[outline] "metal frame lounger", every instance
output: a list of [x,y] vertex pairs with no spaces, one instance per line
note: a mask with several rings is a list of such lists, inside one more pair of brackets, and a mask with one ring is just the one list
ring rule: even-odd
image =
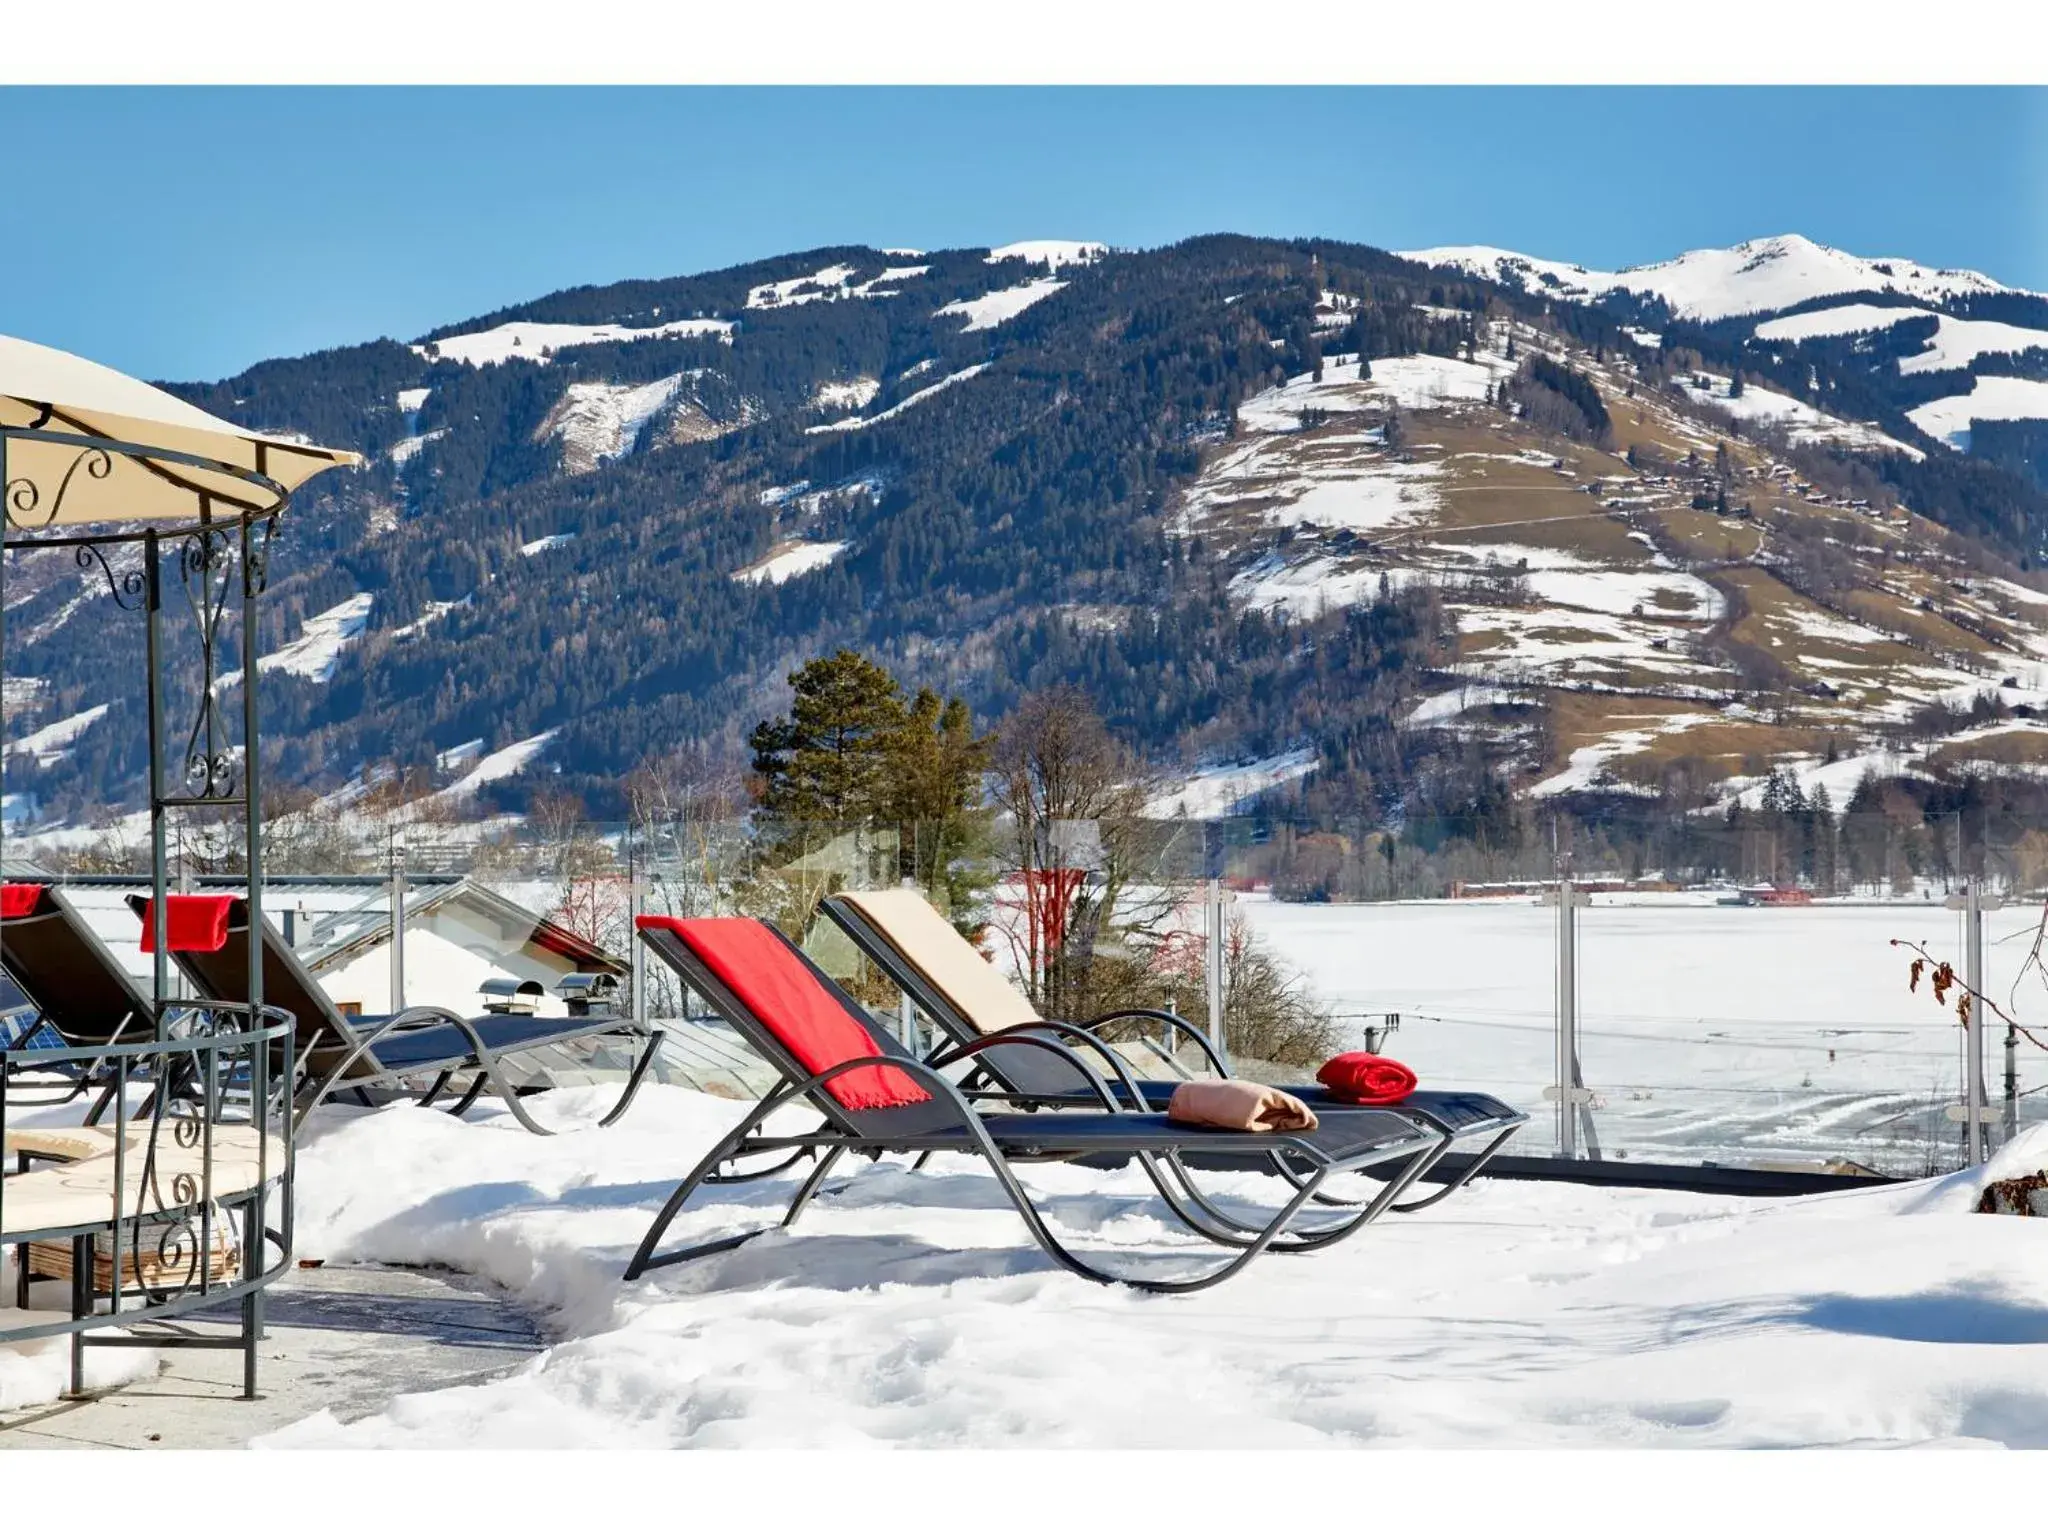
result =
[[[1202,1031],[1177,1015],[1154,1009],[1119,1009],[1079,1025],[1047,1020],[916,889],[900,888],[867,892],[847,892],[827,898],[822,909],[897,989],[958,1045],[1015,1036],[1032,1030],[1051,1031],[1115,1063],[1120,1060],[1097,1033],[1105,1024],[1148,1018],[1168,1024],[1194,1041],[1218,1077],[1232,1076],[1225,1056]],[[1395,1212],[1413,1212],[1438,1203],[1468,1183],[1527,1121],[1527,1114],[1485,1094],[1420,1089],[1387,1110],[1456,1141],[1485,1135],[1491,1138],[1461,1171],[1433,1194],[1391,1206]],[[1027,1105],[1067,1106],[1094,1102],[1088,1087],[1064,1060],[1006,1042],[976,1058],[983,1077],[1005,1098]],[[1320,1113],[1356,1107],[1317,1083],[1284,1088]],[[1177,1085],[1177,1080],[1139,1080],[1130,1101],[1140,1108],[1162,1108]],[[1320,1203],[1345,1203],[1325,1194]]]
[[[0,964],[34,1008],[37,1021],[57,1035],[66,1047],[108,1046],[151,1037],[155,1029],[156,1010],[128,973],[57,888],[44,884],[10,883],[0,888]],[[90,1067],[77,1073],[70,1089],[48,1104],[68,1102],[88,1091],[96,1073]],[[96,1120],[104,1102],[90,1118]]]
[[[1185,1125],[1122,1107],[1099,1076],[1063,1043],[1034,1035],[1026,1046],[1058,1056],[1096,1089],[1095,1112],[982,1113],[940,1069],[974,1061],[995,1043],[979,1040],[921,1062],[886,1033],[871,1031],[863,1011],[779,932],[749,917],[682,919],[647,916],[638,919],[639,939],[778,1069],[780,1081],[675,1189],[653,1221],[628,1266],[625,1277],[734,1248],[771,1228],[763,1227],[664,1252],[660,1242],[692,1193],[704,1184],[741,1182],[778,1173],[808,1155],[817,1158],[778,1224],[791,1226],[844,1154],[955,1152],[984,1159],[1036,1242],[1057,1264],[1089,1280],[1169,1293],[1192,1292],[1223,1281],[1265,1251],[1306,1252],[1330,1245],[1373,1220],[1442,1153],[1448,1139],[1399,1115],[1373,1110],[1333,1110],[1313,1132],[1251,1133]],[[1169,1279],[1114,1275],[1076,1254],[1057,1238],[1012,1170],[1015,1162],[1063,1159],[1107,1152],[1128,1154],[1147,1174],[1173,1214],[1194,1234],[1233,1253],[1199,1276]],[[1290,1198],[1267,1220],[1249,1223],[1224,1212],[1196,1188],[1180,1158],[1201,1151],[1243,1152],[1248,1146],[1294,1168]],[[1292,1224],[1330,1174],[1399,1163],[1376,1200],[1322,1226],[1299,1230]],[[807,1132],[770,1134],[763,1125],[776,1111],[804,1102],[821,1113],[824,1123]],[[721,1173],[742,1158],[776,1158],[768,1168]]]
[[[432,1077],[432,1083],[418,1102],[430,1107],[458,1074],[474,1073],[473,1082],[449,1110],[460,1116],[487,1088],[496,1094],[522,1127],[537,1135],[553,1134],[523,1109],[523,1091],[504,1078],[500,1057],[604,1034],[645,1035],[646,1043],[616,1103],[598,1123],[613,1125],[631,1104],[662,1042],[661,1031],[646,1031],[629,1019],[584,1016],[494,1015],[469,1020],[441,1007],[417,1006],[383,1018],[347,1019],[266,918],[262,929],[264,1002],[289,1010],[298,1022],[297,1051],[305,1067],[298,1123],[338,1088],[352,1090],[367,1102],[369,1087],[392,1085],[405,1078]],[[205,946],[173,947],[173,957],[192,983],[210,997],[247,998],[248,905],[241,897],[172,897],[170,902],[219,902],[226,918]],[[148,902],[133,895],[128,899],[149,932]]]

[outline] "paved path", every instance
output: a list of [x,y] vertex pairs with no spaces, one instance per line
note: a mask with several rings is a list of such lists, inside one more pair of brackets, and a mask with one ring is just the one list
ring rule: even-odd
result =
[[156,1377],[83,1400],[0,1413],[0,1452],[10,1448],[219,1448],[236,1446],[326,1408],[345,1421],[374,1412],[398,1394],[480,1381],[512,1370],[545,1346],[537,1328],[501,1295],[470,1277],[450,1272],[374,1267],[326,1267],[293,1271],[268,1291],[267,1335],[260,1349],[260,1401],[240,1400],[241,1352],[222,1350],[161,1351],[165,1369]]

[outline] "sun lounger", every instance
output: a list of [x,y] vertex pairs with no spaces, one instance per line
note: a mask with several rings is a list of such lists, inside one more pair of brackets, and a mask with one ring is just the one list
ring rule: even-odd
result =
[[[19,1048],[103,1046],[149,1038],[155,1027],[155,1006],[57,888],[42,884],[10,883],[0,887],[0,965],[28,1003],[33,1016],[25,1029],[18,1022],[9,1036]],[[68,1102],[86,1092],[93,1082],[92,1071],[79,1071],[57,1099],[35,1101],[43,1104]]]
[[[1020,1104],[1058,1106],[1091,1103],[1088,1088],[1060,1058],[1007,1041],[1048,1031],[1107,1060],[1113,1053],[1097,1032],[1105,1025],[1142,1018],[1168,1024],[1192,1041],[1220,1079],[1234,1076],[1221,1051],[1194,1025],[1162,1010],[1120,1010],[1077,1025],[1048,1020],[915,889],[901,888],[839,894],[824,901],[824,911],[880,971],[955,1043],[996,1042],[976,1058],[986,1080],[1002,1096]],[[1469,1182],[1527,1120],[1526,1114],[1484,1094],[1426,1089],[1410,1095],[1391,1111],[1458,1141],[1484,1136],[1488,1142],[1457,1176],[1431,1195],[1392,1207],[1408,1213],[1435,1204]],[[1279,1085],[1319,1113],[1352,1106],[1319,1083]],[[1164,1108],[1179,1080],[1142,1080],[1137,1083],[1136,1107]]]
[[[780,1081],[677,1187],[645,1234],[625,1277],[736,1247],[770,1228],[760,1228],[664,1252],[660,1242],[692,1193],[703,1185],[766,1177],[808,1156],[817,1159],[779,1221],[791,1226],[843,1155],[959,1153],[984,1159],[1034,1239],[1055,1262],[1086,1279],[1164,1292],[1194,1291],[1227,1279],[1264,1251],[1307,1252],[1334,1243],[1374,1219],[1441,1153],[1448,1140],[1405,1117],[1376,1110],[1333,1110],[1312,1131],[1257,1133],[1188,1126],[1122,1106],[1091,1067],[1060,1041],[1039,1037],[1021,1046],[1058,1057],[1096,1092],[1093,1112],[985,1113],[969,1102],[941,1069],[973,1061],[991,1045],[972,1041],[924,1062],[870,1024],[863,1012],[780,933],[751,918],[674,919],[639,918],[640,940],[780,1072]],[[1113,1274],[1076,1253],[1055,1235],[1012,1170],[1017,1161],[1063,1159],[1102,1153],[1125,1154],[1145,1171],[1171,1211],[1191,1232],[1232,1253],[1204,1274],[1168,1279]],[[1294,1169],[1287,1200],[1268,1220],[1249,1223],[1225,1212],[1195,1186],[1181,1159],[1192,1152],[1244,1153],[1249,1147]],[[1305,1229],[1293,1225],[1330,1175],[1391,1165],[1396,1169],[1375,1201],[1323,1226]],[[793,1104],[818,1110],[824,1122],[808,1132],[767,1131],[765,1121]],[[740,1159],[776,1158],[770,1166],[743,1172]]]
[[[599,1123],[608,1127],[627,1111],[663,1038],[624,1019],[586,1016],[493,1015],[469,1020],[440,1007],[414,1007],[389,1017],[350,1019],[344,1016],[266,918],[262,929],[263,1003],[291,1011],[297,1021],[296,1050],[305,1070],[299,1094],[299,1120],[336,1091],[347,1089],[366,1099],[370,1088],[395,1086],[405,1079],[432,1078],[420,1102],[430,1106],[459,1074],[473,1074],[471,1086],[450,1109],[459,1115],[486,1089],[496,1094],[523,1127],[536,1134],[551,1134],[522,1107],[522,1092],[503,1075],[501,1057],[607,1034],[644,1035],[645,1045],[616,1103]],[[241,897],[173,897],[171,902],[222,902],[217,946],[173,948],[173,958],[198,989],[208,996],[234,1001],[248,998],[248,905]],[[150,931],[148,900],[134,895],[129,902]]]

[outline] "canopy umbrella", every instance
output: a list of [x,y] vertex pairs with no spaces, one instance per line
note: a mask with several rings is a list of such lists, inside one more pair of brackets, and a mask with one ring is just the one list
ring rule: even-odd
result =
[[0,457],[5,473],[4,510],[9,527],[25,532],[111,521],[200,522],[211,518],[264,516],[280,509],[296,487],[328,468],[359,463],[359,455],[294,438],[260,434],[219,418],[146,383],[74,355],[13,337],[0,337]]

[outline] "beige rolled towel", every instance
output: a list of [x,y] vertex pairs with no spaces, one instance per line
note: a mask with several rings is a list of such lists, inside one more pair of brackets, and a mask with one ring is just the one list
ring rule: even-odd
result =
[[1185,1082],[1174,1089],[1166,1111],[1169,1120],[1253,1132],[1277,1132],[1316,1129],[1317,1117],[1305,1102],[1278,1089],[1248,1081],[1229,1079]]

